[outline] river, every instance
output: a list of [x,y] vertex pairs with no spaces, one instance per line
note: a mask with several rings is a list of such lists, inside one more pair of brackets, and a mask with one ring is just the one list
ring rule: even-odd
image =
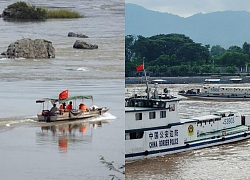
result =
[[[197,180],[222,180],[220,179],[235,180],[250,179],[248,174],[249,170],[249,162],[250,140],[246,140],[240,142],[228,144],[195,150],[175,154],[152,158],[126,163],[126,180],[135,180],[133,179],[144,180],[146,179],[155,180],[163,179],[168,180],[184,180],[188,179]],[[194,88],[201,88],[204,84],[160,84],[160,89],[167,88],[171,94],[177,96],[182,99],[179,104],[180,112],[180,117],[185,118],[193,116],[206,115],[215,110],[223,110],[228,109],[233,111],[237,111],[241,114],[250,115],[250,101],[230,101],[200,100],[192,100],[178,95],[178,91]],[[137,92],[145,92],[145,88],[140,85],[126,85],[126,88],[130,90],[125,92],[129,92],[136,87]],[[235,86],[248,87],[250,84],[246,83],[247,84],[233,84]],[[232,86],[232,84],[223,84],[223,85],[218,84],[215,86]]]
[[[116,168],[124,164],[124,64],[124,1],[120,0],[73,1],[61,0],[29,0],[25,1],[36,6],[43,6],[49,8],[68,8],[83,14],[86,18],[74,19],[52,19],[41,22],[11,22],[0,19],[1,40],[0,45],[0,52],[6,51],[9,44],[23,38],[44,39],[51,41],[56,50],[56,57],[52,59],[0,59],[0,98],[1,102],[0,113],[0,157],[1,161],[0,170],[1,179],[41,180],[48,179],[72,180],[85,179],[111,179],[112,175],[117,179],[125,179],[123,174],[109,169],[99,160],[103,156],[107,162],[112,162]],[[86,121],[79,121],[72,123],[41,123],[36,121],[36,114],[40,112],[40,107],[36,100],[47,97],[58,97],[59,92],[69,89],[69,95],[89,94],[93,95],[96,106],[107,106],[110,110],[102,116]],[[85,50],[73,49],[73,44],[78,38],[67,37],[68,32],[82,33],[90,37],[86,39],[79,39],[100,46],[95,50]],[[0,4],[0,12],[15,0],[2,0]]]

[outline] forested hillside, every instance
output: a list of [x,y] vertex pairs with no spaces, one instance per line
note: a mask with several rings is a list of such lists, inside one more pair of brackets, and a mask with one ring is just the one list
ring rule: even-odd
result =
[[141,35],[145,37],[149,37],[158,34],[168,34],[173,33],[184,34],[192,39],[196,42],[204,44],[217,45],[227,48],[232,45],[240,46],[246,41],[250,42],[250,35],[249,31],[250,27],[250,12],[242,11],[225,11],[215,12],[204,14],[200,13],[186,18],[175,15],[169,13],[165,13],[149,10],[137,5],[133,4],[126,4],[125,9],[125,35]]
[[194,76],[206,74],[233,74],[241,72],[246,72],[248,64],[250,61],[250,45],[246,41],[241,47],[233,45],[226,49],[218,45],[210,47],[210,45],[204,45],[195,42],[188,36],[181,34],[161,34],[148,37],[128,35],[125,38],[125,55],[126,65],[125,72],[126,77],[131,76],[137,76],[139,75],[135,68],[136,66],[140,65],[144,62],[145,68],[150,76],[166,76],[170,77],[177,76]]

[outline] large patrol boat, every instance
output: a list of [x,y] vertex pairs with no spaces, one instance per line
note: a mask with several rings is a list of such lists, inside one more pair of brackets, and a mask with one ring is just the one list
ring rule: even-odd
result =
[[155,84],[154,90],[150,91],[147,83],[146,94],[142,95],[134,94],[129,97],[125,98],[125,157],[126,161],[135,159],[139,159],[161,155],[176,153],[184,151],[207,147],[228,143],[235,142],[246,139],[250,137],[250,116],[244,115],[240,115],[236,112],[228,110],[216,111],[204,116],[194,117],[186,119],[181,119],[179,116],[179,103],[180,99],[170,95],[167,89],[165,89],[163,94],[158,92],[158,84]]

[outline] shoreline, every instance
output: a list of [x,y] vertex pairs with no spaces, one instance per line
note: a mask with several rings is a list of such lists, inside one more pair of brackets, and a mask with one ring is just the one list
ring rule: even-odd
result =
[[[206,83],[209,84],[226,84],[245,83],[250,83],[250,76],[238,77],[240,76],[223,76],[219,77],[205,76],[198,76],[196,77],[147,77],[149,83],[154,84],[152,83],[158,82],[158,84],[190,84],[201,83],[205,83],[205,80],[207,80]],[[145,83],[145,77],[125,77],[125,84],[138,84]],[[238,81],[234,81],[231,79],[238,79]],[[208,80],[213,80],[211,81]]]

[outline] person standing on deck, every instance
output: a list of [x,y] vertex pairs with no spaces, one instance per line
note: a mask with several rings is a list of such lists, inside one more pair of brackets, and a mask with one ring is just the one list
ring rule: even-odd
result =
[[72,110],[72,102],[71,100],[67,106],[66,107],[67,112],[68,111]]

